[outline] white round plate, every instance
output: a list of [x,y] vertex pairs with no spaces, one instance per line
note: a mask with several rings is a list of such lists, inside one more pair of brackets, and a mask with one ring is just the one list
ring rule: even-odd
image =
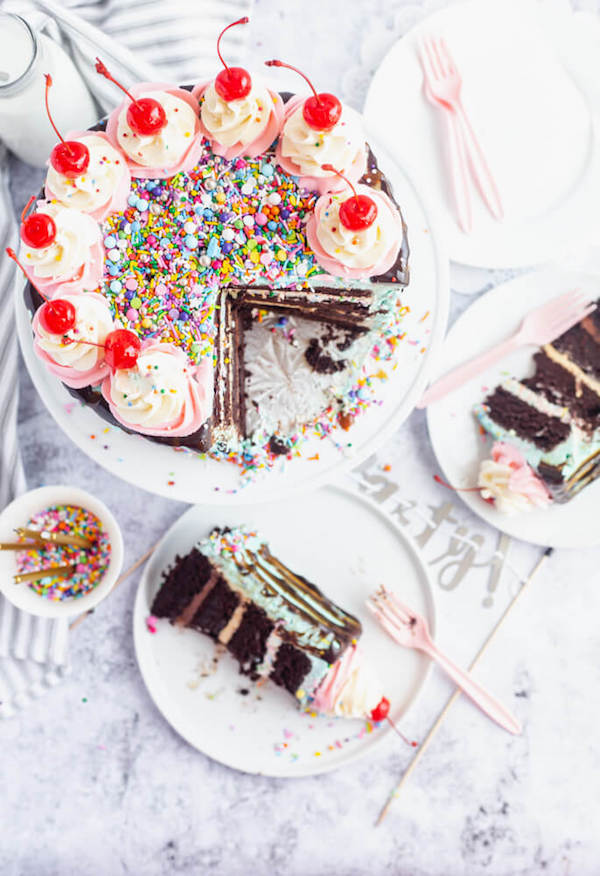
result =
[[[436,371],[441,376],[466,360],[487,350],[514,332],[527,312],[548,299],[577,288],[593,299],[600,297],[600,278],[580,273],[561,273],[555,269],[530,273],[495,288],[473,303],[459,318],[448,333]],[[435,454],[447,480],[454,488],[476,485],[480,460],[489,455],[491,444],[481,436],[479,426],[472,413],[473,408],[498,384],[510,376],[521,378],[533,373],[534,347],[528,346],[517,351],[428,408],[429,433]],[[591,484],[566,504],[552,504],[548,508],[515,515],[501,514],[477,493],[462,492],[456,493],[471,509],[490,524],[513,537],[544,546],[577,548],[600,545],[600,528],[598,524],[598,509],[600,505],[600,481]]]
[[426,384],[431,362],[443,338],[446,325],[449,295],[448,262],[444,247],[421,194],[398,166],[383,151],[374,146],[380,165],[389,178],[408,225],[411,280],[402,297],[411,310],[402,323],[407,335],[398,346],[397,366],[381,384],[378,395],[383,401],[360,416],[348,433],[337,427],[329,439],[312,438],[303,445],[302,456],[268,472],[260,472],[252,479],[241,479],[237,466],[157,444],[109,425],[94,410],[75,401],[60,381],[49,373],[33,351],[30,317],[23,301],[22,283],[18,281],[16,291],[17,326],[23,356],[35,386],[51,414],[68,436],[95,461],[116,475],[151,492],[191,503],[235,504],[270,500],[295,492],[312,489],[331,480],[339,470],[356,465],[395,432],[413,409]]
[[167,721],[195,748],[221,763],[246,772],[285,777],[297,777],[329,771],[364,755],[391,730],[387,722],[369,732],[367,723],[359,720],[330,719],[300,712],[290,694],[270,683],[259,689],[240,674],[237,662],[227,654],[221,657],[214,673],[202,678],[202,672],[212,664],[215,647],[211,639],[195,631],[177,629],[165,621],[158,621],[158,633],[150,634],[145,623],[163,571],[171,564],[176,554],[187,552],[216,525],[248,524],[259,529],[277,556],[321,587],[328,596],[361,619],[364,631],[360,641],[392,704],[390,714],[397,723],[417,697],[429,671],[429,661],[422,654],[396,645],[369,614],[364,601],[381,583],[393,588],[434,626],[434,606],[428,573],[413,542],[371,502],[345,490],[329,487],[293,500],[220,510],[197,506],[190,509],[167,532],[145,569],[136,598],[134,613],[134,635],[137,659],[148,691]]
[[[597,231],[597,193],[600,189],[600,144],[597,127],[582,89],[587,83],[571,77],[582,38],[572,25],[571,11],[552,14],[551,5],[528,0],[471,0],[437,11],[416,26],[391,48],[372,80],[365,106],[365,121],[403,166],[411,167],[415,178],[426,178],[438,206],[451,260],[471,266],[505,268],[538,264],[590,242]],[[473,232],[465,235],[457,225],[446,164],[445,118],[424,98],[418,48],[425,34],[445,37],[463,77],[463,99],[498,184],[505,210],[505,220],[499,223],[489,214],[473,182],[469,181],[473,210]]]

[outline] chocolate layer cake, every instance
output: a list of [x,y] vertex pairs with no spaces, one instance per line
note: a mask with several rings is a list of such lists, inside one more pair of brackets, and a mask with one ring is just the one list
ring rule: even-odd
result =
[[547,486],[556,502],[566,502],[600,475],[600,313],[598,309],[550,344],[545,345],[534,355],[535,371],[532,376],[520,381],[509,379],[495,389],[475,411],[480,424],[494,439],[514,445],[523,453],[527,461]]
[[271,553],[267,545],[257,533],[243,528],[215,530],[186,556],[177,558],[173,566],[165,575],[151,609],[156,617],[169,619],[173,624],[203,632],[224,646],[239,663],[241,672],[254,680],[268,678],[294,695],[301,705],[308,704],[333,664],[357,641],[362,631],[360,622],[326,597],[319,588],[288,568]]

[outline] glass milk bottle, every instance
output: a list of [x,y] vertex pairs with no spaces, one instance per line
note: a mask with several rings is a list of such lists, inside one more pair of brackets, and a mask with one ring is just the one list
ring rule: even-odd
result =
[[47,117],[44,100],[45,84],[44,73],[51,74],[53,82],[49,98],[52,115],[59,130],[64,137],[70,131],[81,131],[94,123],[99,115],[87,87],[70,58],[61,47],[43,34],[35,34],[27,22],[19,16],[0,12],[0,139],[23,161],[39,167],[44,166],[57,139]]

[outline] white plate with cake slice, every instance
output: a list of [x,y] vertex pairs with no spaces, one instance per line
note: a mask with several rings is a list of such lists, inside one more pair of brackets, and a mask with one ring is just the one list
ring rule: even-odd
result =
[[[512,334],[528,312],[549,299],[572,290],[579,290],[592,300],[600,298],[600,277],[580,273],[549,269],[530,273],[495,288],[474,302],[459,318],[448,333],[433,379],[440,377],[463,362],[487,350]],[[430,438],[439,464],[447,482],[456,489],[476,486],[480,462],[490,456],[491,441],[483,433],[472,411],[499,384],[511,377],[522,379],[534,373],[533,356],[537,348],[527,345],[429,407],[427,413]],[[456,493],[471,509],[488,523],[515,538],[545,546],[568,548],[580,548],[600,545],[600,528],[598,521],[600,502],[600,481],[588,485],[564,504],[554,502],[545,508],[509,515],[501,512],[481,498],[478,492],[462,492]]]
[[[597,235],[596,194],[600,188],[600,140],[597,115],[598,109],[597,64],[600,28],[591,14],[574,13],[568,3],[543,3],[530,0],[471,0],[447,5],[421,21],[392,46],[373,77],[365,103],[365,122],[415,173],[427,180],[434,194],[452,260],[472,267],[504,268],[537,265],[593,242]],[[465,234],[457,224],[447,161],[445,118],[424,96],[423,73],[418,57],[420,41],[426,36],[445,38],[463,79],[462,97],[497,183],[504,206],[504,221],[497,222],[487,209],[472,179],[468,179],[473,212],[473,232]]]
[[33,351],[30,317],[23,301],[21,280],[16,285],[17,328],[24,359],[35,386],[51,414],[69,437],[94,460],[119,477],[156,494],[191,503],[237,504],[272,500],[291,493],[312,489],[332,480],[339,471],[358,464],[394,433],[410,413],[425,387],[432,360],[442,340],[446,324],[449,294],[448,261],[435,221],[431,202],[384,150],[375,145],[378,162],[391,183],[407,224],[410,249],[410,284],[401,294],[407,309],[401,325],[402,336],[394,363],[373,363],[377,402],[357,417],[349,432],[337,425],[325,439],[313,432],[302,444],[299,455],[268,470],[257,470],[243,476],[234,464],[205,457],[196,452],[155,443],[137,434],[129,434],[104,420],[94,409],[73,398],[61,382],[49,373]]
[[196,506],[188,510],[168,531],[147,564],[137,592],[133,618],[136,653],[142,675],[155,704],[172,727],[193,746],[216,761],[246,772],[288,778],[327,772],[367,754],[386,737],[390,746],[406,744],[385,721],[378,725],[358,719],[330,718],[300,711],[292,695],[270,681],[258,687],[239,671],[239,664],[226,651],[216,657],[216,645],[207,635],[158,620],[155,634],[148,630],[147,620],[164,571],[172,564],[176,554],[184,555],[216,526],[247,526],[258,529],[278,559],[319,587],[329,599],[358,618],[363,628],[360,644],[391,702],[390,716],[399,725],[424,685],[429,672],[430,661],[420,653],[395,644],[366,610],[365,598],[381,584],[393,589],[434,627],[434,607],[429,574],[412,540],[382,511],[365,498],[339,488],[329,487],[291,500],[226,509]]

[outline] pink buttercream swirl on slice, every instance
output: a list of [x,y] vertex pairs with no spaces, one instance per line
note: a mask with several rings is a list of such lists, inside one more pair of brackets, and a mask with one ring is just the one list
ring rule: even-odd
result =
[[331,667],[317,689],[309,706],[324,714],[341,716],[349,718],[367,718],[382,699],[383,693],[379,682],[375,675],[366,668],[364,655],[355,643],[345,649],[341,656]]
[[[368,261],[370,252],[373,256],[373,261],[359,267],[351,264],[355,257],[353,252],[345,252],[342,240],[334,240],[342,229],[338,214],[339,207],[346,198],[346,192],[343,197],[330,194],[322,195],[317,201],[306,226],[307,241],[321,267],[333,276],[349,279],[364,279],[380,275],[391,269],[397,259],[403,236],[402,220],[398,211],[388,196],[384,193],[366,186],[357,186],[357,193],[366,194],[374,200],[377,206],[377,216],[372,228],[358,232],[345,231],[346,236],[358,242],[357,252],[363,261]],[[340,252],[337,256],[324,248],[322,241],[327,233],[330,237],[329,246]],[[345,254],[350,264],[343,261]]]
[[552,497],[542,480],[538,477],[517,448],[505,442],[497,442],[492,446],[492,460],[484,460],[481,465],[478,482],[482,498],[493,502],[498,511],[505,513],[512,513],[546,507],[552,502]]
[[[229,160],[241,157],[254,158],[265,152],[277,138],[281,130],[284,119],[284,104],[279,94],[270,90],[267,92],[272,101],[272,107],[264,130],[254,139],[246,144],[238,142],[228,146],[220,144],[214,134],[207,129],[202,120],[202,116],[200,113],[200,129],[202,134],[210,143],[212,151],[217,155]],[[195,85],[192,93],[201,105],[202,99],[208,87],[212,84],[212,79]]]
[[[303,104],[306,97],[299,95],[295,95],[287,101],[284,107],[284,118],[280,136],[276,148],[276,161],[286,173],[298,178],[298,185],[302,188],[322,194],[342,190],[347,184],[336,175],[332,173],[321,176],[315,176],[303,174],[301,167],[288,156],[282,154],[286,123]],[[332,156],[323,158],[322,163],[331,163],[351,181],[356,182],[364,175],[367,169],[367,158],[366,145],[363,140],[358,146],[349,166],[343,167],[337,167],[335,161],[331,160]]]
[[[67,139],[75,139],[84,141],[89,138],[96,138],[104,141],[117,151],[120,164],[116,184],[105,201],[93,208],[87,209],[80,205],[75,205],[79,209],[92,217],[99,223],[103,222],[111,213],[124,211],[127,205],[127,201],[131,187],[131,175],[126,157],[118,145],[112,142],[104,131],[81,131],[67,133]],[[54,187],[52,183],[47,177],[45,187],[45,195],[48,200],[61,202],[67,206],[75,206],[69,202],[69,196],[60,194]],[[71,181],[61,175],[55,175],[62,180],[64,186],[75,188],[78,179]]]
[[[56,297],[64,298],[72,303],[76,312],[76,330],[71,330],[64,336],[51,334],[44,329],[40,322],[40,308],[35,313],[32,324],[34,335],[34,352],[43,361],[50,372],[60,378],[67,386],[78,389],[100,384],[110,370],[104,359],[104,351],[102,346],[95,346],[103,343],[108,332],[112,330],[113,324],[106,298],[96,293],[86,292],[74,294],[62,294]],[[89,344],[83,342],[88,340],[94,342]],[[78,333],[82,341],[77,341]],[[71,339],[65,342],[64,337]]]
[[143,343],[136,365],[132,369],[112,371],[105,379],[102,386],[102,392],[115,419],[125,427],[145,435],[169,437],[179,437],[195,433],[206,421],[212,412],[213,386],[213,368],[211,359],[203,359],[199,366],[192,365],[183,351],[170,343],[150,341]]
[[[143,165],[135,161],[131,155],[124,153],[132,176],[138,178],[158,179],[170,177],[180,172],[191,170],[198,162],[202,153],[202,138],[198,115],[199,109],[197,99],[188,91],[176,87],[168,83],[152,83],[144,82],[133,85],[129,90],[132,95],[137,98],[149,92],[164,92],[182,101],[190,107],[194,114],[194,130],[187,148],[170,163],[164,163],[154,166]],[[125,113],[131,102],[126,98],[110,115],[107,122],[106,134],[114,146],[124,152],[123,146],[119,143],[118,132],[121,114]]]

